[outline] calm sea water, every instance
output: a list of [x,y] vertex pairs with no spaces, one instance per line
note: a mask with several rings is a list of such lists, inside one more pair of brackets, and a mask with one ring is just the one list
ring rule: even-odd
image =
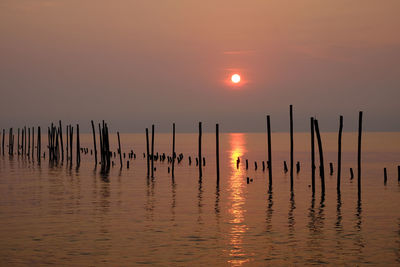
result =
[[[357,202],[357,182],[350,180],[349,167],[354,168],[356,177],[357,137],[354,133],[343,133],[343,150],[342,190],[339,198],[336,192],[337,133],[323,133],[325,164],[329,168],[329,162],[333,162],[336,169],[332,177],[326,169],[326,196],[321,198],[319,178],[315,198],[311,193],[309,134],[295,133],[295,161],[301,162],[301,171],[294,176],[294,192],[290,193],[290,176],[283,172],[283,160],[289,161],[289,135],[285,133],[272,133],[273,189],[268,193],[268,173],[262,171],[261,161],[266,159],[266,135],[256,133],[227,133],[220,136],[221,177],[219,187],[216,186],[215,140],[214,134],[203,134],[203,154],[206,158],[206,165],[203,170],[203,177],[200,181],[196,164],[188,165],[188,156],[197,156],[197,134],[176,134],[176,152],[185,154],[183,161],[177,165],[174,182],[167,170],[168,162],[155,162],[156,171],[154,179],[146,177],[145,142],[145,134],[121,134],[122,151],[128,153],[132,148],[137,155],[136,160],[131,160],[129,169],[119,167],[119,158],[114,159],[116,164],[107,176],[100,174],[99,167],[95,169],[93,155],[83,155],[80,169],[68,165],[50,166],[46,158],[40,165],[24,156],[0,156],[0,265],[108,265],[127,266],[131,265],[186,266],[191,265],[251,266],[307,264],[356,265],[362,264],[385,265],[400,265],[400,187],[397,181],[397,167],[400,163],[400,133],[365,133],[363,137],[362,170],[362,200]],[[171,154],[171,134],[155,134],[155,152]],[[81,146],[92,149],[92,135],[81,135]],[[388,168],[388,183],[383,185],[383,167]],[[112,147],[116,149],[117,137],[111,134]],[[239,169],[235,168],[237,156],[242,159]],[[249,170],[245,169],[245,159],[249,159]],[[251,177],[254,181],[247,185],[246,177]],[[258,171],[254,167],[254,161],[258,162]],[[41,144],[47,143],[45,135]]]

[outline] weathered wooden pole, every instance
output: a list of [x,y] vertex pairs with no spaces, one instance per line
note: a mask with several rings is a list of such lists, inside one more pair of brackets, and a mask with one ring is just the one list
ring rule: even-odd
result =
[[63,139],[62,128],[62,124],[61,120],[59,120],[59,125],[60,137],[61,153],[61,157],[63,163],[64,161],[64,150]]
[[386,185],[387,181],[387,170],[388,169],[384,168],[384,185]]
[[37,156],[38,162],[40,165],[41,159],[41,128],[42,127],[38,126],[38,135],[37,139],[38,137],[37,144]]
[[339,126],[338,143],[338,151],[337,176],[337,190],[338,194],[340,192],[341,176],[341,163],[342,145],[342,139],[343,121],[343,116],[340,116]]
[[400,182],[400,164],[397,168],[398,172],[398,182]]
[[4,157],[4,151],[5,137],[5,129],[3,129],[2,136],[2,154]]
[[29,159],[30,156],[30,129],[28,126],[28,146],[27,153]]
[[314,119],[312,116],[310,120],[311,122],[311,175],[312,193],[313,197],[315,193],[315,143],[314,138],[315,140],[314,133]]
[[73,158],[73,127],[74,126],[70,125],[70,134],[69,132],[70,136],[70,141],[69,139],[70,143],[70,163],[72,166]]
[[79,124],[76,125],[77,129],[77,139],[76,143],[77,147],[77,159],[76,161],[78,167],[80,164],[80,143],[79,128]]
[[317,138],[318,144],[319,153],[320,163],[320,167],[321,185],[321,192],[324,196],[325,192],[325,181],[324,164],[323,153],[322,142],[321,138],[318,124],[318,120],[315,119],[314,121],[315,125],[315,130]]
[[27,144],[27,135],[26,126],[24,126],[24,156],[26,156],[27,150],[26,152]]
[[199,178],[202,178],[202,153],[201,149],[202,141],[202,122],[199,122],[199,128],[198,145],[198,149],[199,169]]
[[360,201],[361,197],[361,148],[362,130],[362,117],[363,113],[361,110],[359,113],[359,118],[358,137],[358,158],[357,162],[358,172],[358,198]]
[[93,135],[94,153],[95,159],[95,165],[97,165],[97,153],[96,140],[95,129],[93,120],[91,120],[92,129]]
[[148,128],[146,128],[146,142],[147,156],[146,154],[147,162],[147,177],[149,177],[150,169],[150,165],[149,158],[150,160],[149,149],[149,137]]
[[217,185],[219,185],[220,174],[219,157],[219,124],[216,124],[216,160],[217,176]]
[[118,131],[117,130],[118,142],[118,147],[119,145],[118,151],[120,158],[120,168],[122,169],[123,166],[122,161],[122,153],[120,139],[120,135]]
[[18,128],[17,141],[17,154],[19,157],[20,153],[20,128]]
[[35,130],[33,126],[32,129],[32,163],[34,159],[34,144],[35,146],[34,137],[34,130]]
[[151,178],[154,178],[154,123],[152,126],[152,136],[151,143],[152,141],[151,146]]
[[293,148],[294,150],[293,145],[293,107],[294,106],[290,105],[290,188],[292,192],[293,190]]
[[[272,182],[272,160],[271,143],[271,130],[270,121],[270,117],[271,116],[267,115],[267,134],[268,152],[268,159],[267,163],[269,176],[269,186],[271,190]],[[263,168],[264,170],[264,165]]]
[[173,123],[173,135],[172,150],[172,178],[174,178],[174,171],[175,167],[174,169],[175,161],[175,123]]

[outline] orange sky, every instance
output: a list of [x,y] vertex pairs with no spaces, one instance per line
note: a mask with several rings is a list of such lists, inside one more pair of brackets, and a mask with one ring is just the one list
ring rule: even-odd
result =
[[[168,130],[173,119],[186,131],[193,131],[198,120],[212,124],[218,121],[226,131],[263,131],[265,127],[265,114],[271,114],[276,130],[287,130],[288,104],[294,104],[297,130],[307,130],[309,116],[318,115],[324,130],[336,130],[338,114],[345,115],[345,130],[355,129],[358,110],[364,110],[367,130],[400,130],[399,108],[400,68],[400,33],[398,35],[400,0],[372,1],[368,0],[344,1],[301,0],[297,1],[147,1],[1,0],[0,5],[0,91],[0,126],[5,127],[19,127],[25,124],[47,124],[51,119],[85,123],[90,119],[111,121],[116,128],[127,131],[140,131],[153,121]],[[234,71],[242,74],[243,84],[234,90],[225,82]]]

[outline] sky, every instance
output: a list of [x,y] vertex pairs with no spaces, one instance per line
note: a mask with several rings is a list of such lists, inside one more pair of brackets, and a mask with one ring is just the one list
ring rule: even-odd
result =
[[[219,123],[222,132],[265,132],[265,117],[269,113],[273,131],[289,131],[289,104],[294,106],[294,131],[308,131],[310,116],[317,116],[322,131],[337,131],[339,115],[344,115],[344,131],[357,130],[358,111],[364,111],[364,129],[368,131],[400,131],[400,15],[400,0],[338,0],[332,1],[310,0],[253,0],[245,1],[229,0],[207,1],[175,0],[145,1],[123,0],[0,0],[0,128],[44,125],[61,120],[65,123],[80,123],[83,131],[90,131],[90,120],[109,122],[111,129],[123,132],[142,132],[153,123],[160,132],[170,132],[172,122],[176,123],[178,132],[195,132],[199,121],[203,121],[204,131],[214,131],[215,123]],[[241,84],[234,86],[229,80],[233,73],[241,74]]]

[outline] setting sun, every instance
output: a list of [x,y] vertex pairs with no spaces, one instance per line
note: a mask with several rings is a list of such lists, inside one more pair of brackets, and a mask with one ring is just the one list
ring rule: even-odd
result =
[[231,78],[231,81],[236,84],[237,83],[239,83],[241,79],[240,75],[238,74],[233,74]]

